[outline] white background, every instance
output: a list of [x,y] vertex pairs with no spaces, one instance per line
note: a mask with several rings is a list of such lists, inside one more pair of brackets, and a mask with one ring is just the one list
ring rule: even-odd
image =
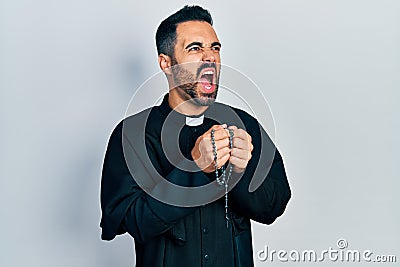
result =
[[[393,254],[400,260],[399,171],[400,147],[399,91],[400,79],[400,1],[350,1],[308,1],[204,1],[198,2],[212,12],[215,28],[223,45],[222,61],[248,75],[261,89],[268,99],[276,123],[276,142],[284,158],[293,196],[284,215],[271,226],[253,225],[254,252],[264,248],[292,250],[313,249],[317,251],[336,247],[336,240],[346,238],[350,249],[370,250],[377,254]],[[108,243],[100,240],[100,210],[99,197],[101,166],[109,135],[116,123],[122,119],[131,97],[140,84],[158,71],[154,34],[161,20],[182,7],[185,1],[97,1],[89,0],[55,1],[1,0],[0,5],[0,201],[1,205],[0,238],[0,266],[134,266],[133,240],[126,235]],[[255,260],[257,266],[283,265],[275,260],[271,263]],[[289,266],[309,266],[299,262],[282,264]],[[316,265],[328,265],[328,261]]]

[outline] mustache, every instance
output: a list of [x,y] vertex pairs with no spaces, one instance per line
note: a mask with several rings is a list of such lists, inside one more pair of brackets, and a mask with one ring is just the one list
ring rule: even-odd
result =
[[213,68],[215,71],[216,73],[216,63],[210,62],[206,62],[208,63],[204,63],[198,68],[197,72],[197,76],[199,76],[203,69],[208,68]]

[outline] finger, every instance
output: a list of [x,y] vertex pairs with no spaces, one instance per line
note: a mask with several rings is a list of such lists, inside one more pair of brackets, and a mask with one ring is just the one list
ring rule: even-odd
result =
[[237,138],[238,139],[233,139],[232,145],[233,143],[233,148],[237,148],[245,150],[252,152],[254,147],[252,143],[248,141],[245,141],[241,139]]
[[[230,156],[230,148],[229,150],[228,146],[217,151],[217,158],[218,168],[220,168],[222,166],[229,160]],[[209,162],[208,165],[211,165],[211,162],[214,167],[215,165],[215,161],[213,160]]]
[[234,157],[242,159],[248,161],[251,159],[252,155],[251,151],[238,148],[233,148],[232,150],[231,148],[231,153],[230,153],[232,157]]
[[211,129],[212,130],[214,129],[215,131],[219,130],[224,129],[226,128],[226,124],[221,124],[223,125],[216,124],[218,125],[213,125],[213,126],[209,128],[210,129],[206,131],[203,135],[205,135],[211,133]]
[[230,125],[232,126],[229,126],[227,130],[229,136],[229,138],[231,134],[230,130],[233,130],[233,138],[235,135],[235,131],[239,130],[238,129],[238,127],[234,125]]
[[234,136],[232,141],[233,145],[233,147],[238,147],[252,151],[253,149],[252,139],[250,135],[247,133],[243,134],[243,133]]
[[240,138],[244,140],[249,140],[251,143],[252,139],[251,135],[246,132],[246,131],[242,129],[238,129],[234,131],[234,136]]
[[222,149],[220,148],[228,147],[229,149],[229,140],[230,139],[226,138],[224,139],[223,139],[215,141],[215,143],[217,150]]
[[247,140],[249,137],[248,133],[244,130],[242,129],[237,129],[235,130],[234,131],[234,137],[236,137],[240,138],[244,140]]
[[[221,158],[226,157],[227,155],[229,159],[230,154],[230,150],[232,150],[228,147],[224,147],[220,149],[217,149],[217,159],[218,165]],[[208,162],[210,165],[211,161],[214,161],[214,151],[213,150],[205,153],[207,153],[207,155],[203,155],[208,157],[205,157],[212,160]]]
[[[211,142],[211,131],[213,130],[217,131],[220,130],[224,130],[224,127],[226,127],[226,124],[222,124],[224,125],[214,125],[201,136],[198,139],[198,141],[204,145],[205,143],[205,147],[209,147],[208,146],[207,144]],[[215,133],[214,136],[215,138]],[[217,140],[219,139],[214,139]]]
[[229,129],[236,130],[239,128],[237,127],[238,126],[232,125],[227,128]]
[[[206,153],[210,153],[214,151],[214,146],[212,145],[211,138],[210,139],[207,137],[205,137],[200,140],[200,142],[199,147],[201,148],[200,150],[205,152]],[[228,148],[229,150],[229,139],[227,138],[223,139],[217,140],[215,142],[216,149],[217,147],[217,151],[220,149],[224,148]]]
[[218,168],[222,167],[230,158],[230,154],[228,154],[230,153],[226,154],[219,159],[218,160]]
[[225,147],[219,150],[217,150],[217,161],[220,157],[221,158],[226,155],[230,155],[230,149],[227,147]]
[[242,159],[234,156],[231,156],[229,159],[230,163],[234,165],[234,166],[242,169],[246,168],[248,161]]
[[228,139],[229,139],[229,131],[227,129],[223,128],[221,129],[219,129],[214,132],[214,136],[215,140]]
[[236,148],[245,149],[249,149],[250,147],[250,143],[246,140],[244,140],[238,137],[234,137],[232,141],[233,147]]

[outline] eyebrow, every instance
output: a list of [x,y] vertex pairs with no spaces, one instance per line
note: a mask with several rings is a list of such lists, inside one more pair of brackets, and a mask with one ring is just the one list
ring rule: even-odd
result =
[[[193,42],[189,44],[184,48],[187,49],[193,46],[199,46],[203,48],[203,44],[200,42]],[[221,43],[217,42],[213,42],[211,45],[211,47],[218,46],[222,47],[220,46],[222,46]]]

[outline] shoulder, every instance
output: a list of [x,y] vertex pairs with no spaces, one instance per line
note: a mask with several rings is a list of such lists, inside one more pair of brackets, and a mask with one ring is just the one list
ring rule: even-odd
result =
[[158,121],[163,119],[163,114],[159,111],[159,106],[155,106],[146,109],[135,114],[129,116],[123,119],[119,122],[117,124],[114,128],[111,135],[122,135],[122,131],[124,133],[128,132],[131,134],[138,134],[139,132],[144,130],[148,121]]

